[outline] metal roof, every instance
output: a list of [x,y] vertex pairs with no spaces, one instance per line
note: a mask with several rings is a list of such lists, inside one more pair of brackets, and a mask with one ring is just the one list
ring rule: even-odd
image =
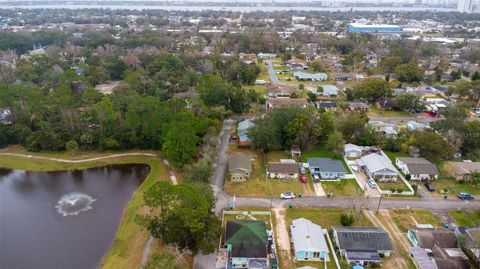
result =
[[329,252],[329,251],[321,226],[313,223],[309,220],[303,218],[299,218],[292,221],[292,225],[290,227],[292,238],[293,244],[296,251],[319,251]]

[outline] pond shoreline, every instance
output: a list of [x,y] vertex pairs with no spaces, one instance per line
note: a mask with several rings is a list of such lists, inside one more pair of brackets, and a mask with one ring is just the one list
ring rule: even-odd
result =
[[[30,171],[35,172],[50,171],[73,170],[80,170],[118,164],[144,164],[150,167],[148,174],[140,185],[133,193],[131,198],[124,208],[120,222],[110,249],[103,257],[100,264],[100,268],[138,268],[141,262],[143,248],[145,243],[148,238],[148,232],[135,223],[135,217],[141,208],[143,201],[143,192],[156,181],[161,180],[169,180],[169,175],[166,166],[155,152],[134,152],[132,151],[102,154],[103,153],[85,153],[78,155],[76,160],[71,160],[65,158],[65,153],[32,154],[21,152],[17,150],[10,151],[7,149],[0,152],[0,167],[4,168]],[[92,155],[100,155],[98,156],[82,159],[82,155]]]

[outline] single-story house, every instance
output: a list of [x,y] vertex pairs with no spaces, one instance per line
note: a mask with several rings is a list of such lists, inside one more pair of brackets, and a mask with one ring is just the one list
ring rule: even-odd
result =
[[463,180],[467,181],[471,180],[471,173],[474,172],[480,172],[480,162],[469,162],[465,161],[463,162],[449,162],[445,163],[446,170],[449,175],[453,177],[457,180]]
[[400,157],[396,157],[396,163],[397,167],[405,174],[410,174],[412,180],[433,180],[438,179],[439,172],[436,166],[432,163],[424,158]]
[[248,145],[251,141],[249,137],[248,136],[248,132],[249,128],[253,127],[254,125],[253,121],[249,119],[245,119],[241,121],[240,121],[237,126],[237,134],[239,138],[239,144],[242,145]]
[[299,218],[292,221],[290,228],[294,253],[297,261],[323,261],[328,258],[329,249],[326,242],[323,230],[319,225],[313,223],[309,220],[303,218]]
[[[248,269],[252,268],[259,269],[268,269],[268,264],[267,235],[265,221],[229,220],[231,221],[227,221],[224,244],[227,249],[228,268]],[[254,264],[258,266],[255,267],[251,266]]]
[[270,162],[267,166],[267,176],[268,178],[289,179],[294,179],[298,178],[299,174],[300,165],[297,163],[293,162]]
[[418,130],[422,130],[427,129],[430,127],[426,125],[425,124],[414,121],[408,121],[406,126],[407,128],[407,129],[415,131]]
[[387,232],[381,228],[377,227],[333,227],[333,237],[339,249],[340,254],[346,259],[348,263],[353,264],[367,265],[373,263],[381,263],[381,256],[389,257],[393,249],[390,238]]
[[292,107],[294,106],[299,107],[303,107],[303,108],[307,107],[308,103],[308,101],[304,98],[294,98],[296,99],[290,98],[274,98],[268,97],[266,102],[266,106],[267,110],[268,110],[280,107]]
[[351,111],[368,111],[369,109],[369,105],[366,103],[362,101],[349,101],[348,104],[349,102],[348,110]]
[[337,106],[336,102],[332,101],[317,101],[316,103],[315,101],[315,106],[319,109],[324,109],[326,111],[335,111],[337,110]]
[[252,171],[252,162],[250,156],[248,156],[244,154],[237,154],[230,157],[229,160],[228,172],[230,177],[232,181],[237,182],[244,182],[250,175]]
[[466,269],[470,268],[467,256],[463,252],[459,247],[459,242],[454,231],[443,228],[415,228],[407,230],[407,237],[414,247],[423,249],[434,259],[438,269],[448,269],[452,268],[459,269]]
[[388,157],[382,152],[377,153],[373,153],[363,156],[359,159],[357,161],[358,166],[370,177],[377,180],[381,182],[387,182],[391,181],[396,182],[398,174],[395,168]]
[[339,89],[334,85],[323,85],[318,87],[322,87],[323,91],[324,92],[318,92],[318,94],[320,94],[324,96],[333,97],[334,97],[338,96],[339,92]]
[[375,104],[378,109],[385,110],[391,110],[395,107],[395,103],[394,100],[386,97],[381,97],[376,100]]
[[302,71],[298,71],[293,73],[293,77],[299,80],[308,81],[324,81],[328,79],[328,75],[324,73],[313,73],[315,74],[303,72]]
[[309,168],[312,174],[318,174],[323,179],[344,179],[347,172],[341,161],[337,160],[333,160],[329,158],[308,158]]
[[363,147],[352,144],[345,144],[344,147],[344,156],[348,158],[360,158],[362,155],[363,151]]
[[293,94],[297,92],[297,90],[291,87],[275,84],[268,84],[266,88],[266,93],[268,97],[279,98],[290,98]]

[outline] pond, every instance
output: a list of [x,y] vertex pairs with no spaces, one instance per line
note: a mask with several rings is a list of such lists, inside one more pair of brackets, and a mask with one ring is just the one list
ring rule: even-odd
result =
[[29,172],[18,170],[0,169],[0,268],[11,268],[20,269],[43,268],[54,269],[58,268],[81,269],[97,268],[102,258],[109,250],[122,217],[124,208],[149,171],[148,165],[115,165],[106,167],[81,170],[50,172]]

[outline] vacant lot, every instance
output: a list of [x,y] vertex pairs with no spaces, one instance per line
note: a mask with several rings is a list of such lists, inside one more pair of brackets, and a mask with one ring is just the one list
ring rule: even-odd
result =
[[361,190],[357,183],[355,179],[344,179],[346,180],[334,181],[322,181],[321,184],[323,188],[326,193],[332,193],[334,197],[335,196],[340,197],[345,197],[354,196],[354,195],[359,193]]
[[471,213],[472,212],[467,212],[467,213],[461,210],[453,210],[449,212],[450,215],[460,227],[472,227],[477,226],[475,222],[475,220]]
[[440,227],[443,225],[434,214],[427,210],[421,209],[415,209],[411,210],[403,209],[394,209],[389,212],[391,217],[393,221],[400,231],[406,233],[409,228],[414,227],[418,224],[430,224],[436,227]]

